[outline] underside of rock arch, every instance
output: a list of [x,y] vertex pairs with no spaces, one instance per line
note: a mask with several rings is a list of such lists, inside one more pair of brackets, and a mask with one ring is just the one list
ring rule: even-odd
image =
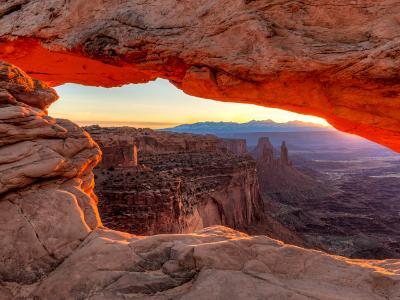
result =
[[223,227],[215,227],[192,234],[139,237],[106,229],[101,224],[93,191],[93,167],[99,162],[100,150],[87,133],[68,120],[56,120],[46,115],[46,108],[58,99],[56,93],[49,87],[69,82],[110,87],[130,83],[146,82],[159,77],[166,78],[188,94],[210,99],[258,104],[323,117],[339,129],[360,135],[400,152],[400,22],[400,6],[397,1],[385,0],[336,1],[186,0],[127,1],[87,0],[13,0],[0,2],[0,61],[0,67],[0,299],[35,298],[42,299],[123,299],[130,297],[141,299],[255,299],[265,298],[290,299],[397,299],[400,295],[398,260],[376,261],[352,260],[287,245],[265,237],[251,237]]
[[128,83],[145,82],[160,77],[166,78],[188,94],[217,100],[242,102],[281,108],[301,113],[323,117],[338,129],[363,136],[396,150],[400,150],[400,83],[399,79],[400,23],[400,7],[397,0],[317,1],[201,0],[115,1],[13,0],[0,4],[0,58],[20,67],[36,78],[46,81],[53,85],[69,82],[102,86],[116,86]]

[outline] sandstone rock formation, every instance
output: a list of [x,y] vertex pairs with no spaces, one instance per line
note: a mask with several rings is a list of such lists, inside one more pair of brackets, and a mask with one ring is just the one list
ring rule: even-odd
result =
[[[36,76],[55,84],[67,82],[113,86],[130,82],[144,82],[160,76],[170,80],[187,93],[208,98],[273,106],[324,117],[339,129],[359,134],[400,151],[399,115],[398,52],[399,6],[395,0],[327,1],[250,1],[202,0],[136,2],[116,1],[11,0],[0,3],[0,58],[15,63]],[[0,297],[6,299],[123,299],[129,297],[145,299],[257,299],[261,298],[328,299],[398,299],[400,295],[398,260],[377,261],[351,260],[285,245],[265,237],[251,237],[223,228],[212,228],[190,235],[163,235],[151,237],[137,237],[101,228],[92,188],[92,169],[99,158],[99,150],[87,134],[68,121],[57,121],[47,117],[44,109],[56,98],[54,92],[11,66],[0,64],[3,75],[0,79],[1,152],[0,231]]]
[[272,164],[274,160],[274,150],[273,146],[268,137],[262,137],[258,139],[258,142],[256,146],[251,152],[251,154],[256,161],[265,162],[268,164]]
[[[250,153],[256,162],[257,175],[260,188],[260,192],[264,205],[264,219],[248,231],[253,234],[267,234],[272,237],[288,243],[308,248],[321,249],[321,245],[303,237],[301,231],[294,228],[290,222],[284,218],[285,214],[282,210],[283,204],[291,201],[300,199],[304,200],[311,194],[313,195],[319,191],[319,185],[311,178],[298,171],[292,164],[289,158],[288,149],[284,141],[281,146],[280,157],[275,157],[274,152],[275,150],[268,137],[260,137],[256,146]],[[289,215],[290,211],[285,213]]]
[[0,234],[0,255],[1,259],[0,282],[34,283],[50,272],[75,250],[91,230],[101,225],[97,210],[96,198],[93,193],[93,178],[92,169],[100,159],[100,150],[87,133],[74,124],[66,120],[55,120],[47,116],[46,112],[32,106],[46,106],[57,98],[54,91],[39,81],[33,80],[17,68],[1,63],[0,68]]
[[[109,127],[103,128],[97,125],[84,127],[98,143],[104,147],[119,145],[136,145],[140,155],[163,154],[185,152],[225,152],[230,151],[235,153],[237,152],[243,154],[246,148],[245,140],[237,140],[221,139],[211,135],[195,135],[160,131],[156,131],[146,128],[120,127]],[[108,157],[109,160],[119,159],[121,153],[115,153],[116,158]]]
[[125,167],[138,167],[138,152],[136,143],[133,137],[116,135],[112,135],[103,140],[96,140],[100,147],[102,151],[103,157],[99,165],[104,168]]
[[120,1],[11,0],[0,3],[0,59],[14,63],[40,79],[56,84],[71,82],[94,85],[111,86],[149,81],[158,77],[166,78],[188,94],[217,100],[242,102],[281,108],[325,118],[338,129],[360,135],[400,151],[400,113],[399,54],[399,22],[400,7],[397,0],[363,0],[357,1],[339,0],[311,0],[299,2],[285,1],[209,0],[193,1],[157,0],[152,2]]
[[274,158],[274,149],[268,137],[261,137],[259,140],[257,145],[251,153],[252,157],[257,161],[257,169],[259,180],[263,182],[261,185],[263,190],[262,194],[266,195],[284,191],[288,194],[292,193],[295,194],[301,190],[312,188],[315,184],[311,178],[303,174],[293,167],[289,158],[288,149],[284,140],[282,143],[279,158]]
[[[90,126],[86,128],[103,150],[103,160],[94,171],[96,178],[96,194],[99,198],[99,209],[104,223],[107,227],[136,234],[147,235],[162,233],[187,233],[213,225],[224,225],[237,229],[245,229],[256,224],[262,218],[263,204],[260,196],[255,164],[251,157],[242,155],[246,152],[246,140],[230,140],[220,139],[210,135],[196,135],[154,131],[149,129],[121,128],[102,128],[98,126]],[[131,149],[135,145],[139,145],[140,165],[135,168],[125,158],[125,150]]]
[[[286,146],[282,147],[280,158],[274,158],[273,154],[274,150],[267,137],[262,137],[251,154],[257,159],[257,170],[261,195],[263,199],[266,219],[259,223],[249,232],[253,234],[264,234],[295,245],[322,250],[329,253],[353,258],[376,259],[400,258],[400,226],[398,225],[399,197],[397,191],[399,184],[398,178],[380,177],[379,172],[385,173],[387,161],[374,159],[372,165],[370,160],[347,160],[308,160],[298,156],[293,156],[295,163],[291,165]],[[338,153],[348,156],[350,153],[339,147]],[[391,172],[398,173],[398,168],[394,167]],[[318,150],[313,150],[319,156]]]
[[[55,100],[54,91],[28,77],[22,71],[1,62],[1,80],[0,107],[1,151],[0,232],[0,299],[124,299],[128,298],[147,299],[256,299],[265,298],[288,299],[322,299],[326,300],[353,299],[396,299],[400,297],[399,260],[376,261],[352,260],[287,245],[264,236],[253,237],[222,227],[209,228],[190,235],[161,235],[150,237],[135,236],[103,228],[98,218],[93,187],[92,169],[99,159],[99,149],[89,135],[70,122],[49,118],[45,112],[32,106],[43,107],[44,99]],[[33,90],[29,88],[31,82],[35,83]]]
[[226,137],[223,141],[225,145],[228,150],[236,155],[243,155],[247,154],[247,144],[245,139],[226,139]]
[[[334,300],[397,299],[399,292],[396,262],[363,261],[363,263],[282,244],[265,236],[251,237],[224,227],[211,227],[193,234],[181,235],[161,235],[143,238],[104,229],[96,229],[90,234],[76,251],[38,285],[26,287],[22,292],[38,299],[128,299],[198,299],[202,300],[217,299],[315,299]],[[0,294],[5,299],[13,299],[22,294],[15,294],[16,287],[7,282],[1,287]]]
[[289,159],[288,153],[288,149],[284,140],[281,145],[281,150],[280,154],[281,164],[284,165],[290,166],[291,164],[291,163]]

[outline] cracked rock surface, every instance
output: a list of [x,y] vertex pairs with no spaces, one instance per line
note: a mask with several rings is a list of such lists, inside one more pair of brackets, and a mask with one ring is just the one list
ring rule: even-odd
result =
[[[309,0],[305,1],[259,0],[156,0],[152,1],[76,0],[10,0],[0,2],[0,58],[21,67],[32,75],[54,85],[69,82],[100,86],[118,86],[123,84],[145,82],[160,77],[167,79],[188,94],[222,101],[241,102],[279,108],[322,117],[338,129],[359,135],[400,151],[400,86],[399,82],[400,24],[400,6],[397,0]],[[46,102],[37,105],[42,107]]]
[[11,299],[24,292],[37,299],[211,299],[322,299],[326,300],[351,299],[397,299],[400,294],[400,287],[398,283],[397,261],[354,261],[288,245],[264,236],[249,236],[222,226],[214,226],[191,234],[171,235],[160,235],[148,237],[140,237],[104,229],[95,229],[88,236],[68,258],[39,282],[22,288],[17,292],[15,286],[7,282],[3,284],[3,293],[10,295]]

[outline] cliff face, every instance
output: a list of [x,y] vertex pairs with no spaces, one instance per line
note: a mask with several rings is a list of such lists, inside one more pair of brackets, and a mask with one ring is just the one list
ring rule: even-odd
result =
[[186,0],[176,1],[154,0],[150,6],[147,2],[133,1],[120,1],[8,0],[0,3],[0,59],[16,64],[40,79],[57,84],[72,82],[100,86],[117,86],[128,83],[146,82],[157,77],[166,78],[188,94],[218,100],[248,103],[281,108],[325,118],[338,129],[363,136],[400,151],[400,115],[399,54],[400,7],[397,0],[367,0],[353,1],[341,0],[277,1],[217,0]]
[[399,260],[376,261],[368,260],[352,260],[287,245],[264,236],[252,237],[224,227],[210,227],[192,234],[140,237],[107,229],[101,226],[93,193],[92,169],[99,159],[99,149],[87,133],[68,121],[51,119],[43,110],[35,108],[56,100],[55,92],[39,82],[33,80],[17,68],[1,63],[0,92],[0,166],[1,170],[0,211],[0,299],[124,299],[131,297],[146,299],[219,299],[302,298],[343,300],[352,299],[395,299],[400,297]]
[[35,283],[46,274],[50,272],[75,250],[90,232],[101,224],[97,209],[96,198],[93,193],[93,178],[92,169],[100,159],[100,151],[98,147],[84,131],[74,124],[66,120],[56,120],[48,117],[44,111],[29,105],[49,103],[57,99],[55,92],[39,81],[33,80],[20,70],[9,65],[1,63],[0,68],[0,234],[0,255],[2,263],[0,269],[0,282]]
[[[272,237],[295,245],[312,248],[321,249],[322,245],[304,237],[301,230],[297,227],[293,226],[294,222],[300,223],[299,219],[295,216],[286,219],[284,215],[290,215],[290,209],[285,210],[284,204],[290,202],[294,202],[300,199],[305,200],[311,195],[317,194],[320,188],[319,184],[311,178],[298,171],[292,164],[289,158],[288,149],[285,142],[282,142],[279,157],[275,157],[274,152],[275,151],[268,137],[261,137],[258,141],[257,146],[251,151],[251,155],[256,162],[257,175],[260,188],[260,193],[264,206],[264,220],[255,226],[251,232],[254,234],[267,234]],[[298,206],[296,210],[302,210]],[[293,214],[298,213],[294,210]]]
[[[246,144],[245,140],[237,140],[221,139],[211,135],[195,135],[183,133],[178,133],[159,131],[154,131],[150,129],[142,128],[137,129],[130,127],[108,128],[104,128],[94,125],[85,128],[103,148],[110,146],[115,147],[131,145],[136,145],[140,153],[146,155],[166,154],[170,153],[189,152],[213,152],[218,153],[230,151],[238,155],[245,154]],[[120,153],[116,153],[116,158],[121,157]],[[115,158],[109,158],[112,160]]]
[[273,197],[277,194],[283,194],[282,198],[289,198],[299,196],[304,192],[311,191],[318,186],[314,180],[298,171],[295,167],[293,167],[288,154],[288,149],[285,142],[283,141],[281,146],[279,159],[274,157],[274,149],[267,136],[260,138],[256,147],[251,153],[252,157],[257,161],[257,170],[261,188],[261,194],[267,197]]
[[[242,229],[255,224],[262,218],[263,210],[256,173],[255,163],[251,158],[234,154],[231,150],[242,154],[246,146],[244,141],[224,140],[211,136],[199,136],[130,128],[110,128],[88,127],[88,131],[101,146],[104,153],[104,146],[111,155],[104,155],[102,162],[96,170],[96,193],[99,197],[100,209],[104,224],[111,228],[137,234],[180,233],[191,232],[212,225],[225,225],[233,228]],[[119,161],[125,161],[124,155],[119,151],[123,139],[125,149],[138,145],[140,165],[136,168],[129,164],[118,164]]]
[[247,154],[247,147],[246,140],[244,139],[223,139],[225,145],[229,151],[237,155],[243,155]]

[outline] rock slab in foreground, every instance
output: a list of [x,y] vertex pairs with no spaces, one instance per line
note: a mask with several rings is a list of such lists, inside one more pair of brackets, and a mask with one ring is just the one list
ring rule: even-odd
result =
[[[93,300],[118,299],[250,299],[313,299],[334,300],[397,299],[400,295],[400,287],[398,276],[398,261],[357,261],[331,256],[318,252],[287,245],[264,236],[249,236],[225,227],[214,226],[191,234],[139,237],[105,229],[95,229],[85,240],[65,261],[39,283],[21,289],[37,299],[89,299]],[[17,296],[14,284],[5,283],[3,287],[3,294],[12,299]]]

